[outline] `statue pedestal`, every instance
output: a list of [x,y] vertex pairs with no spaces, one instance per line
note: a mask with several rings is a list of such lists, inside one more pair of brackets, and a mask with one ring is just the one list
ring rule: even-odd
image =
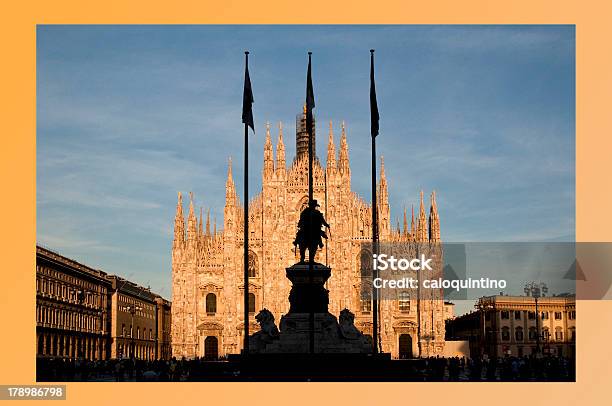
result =
[[323,286],[331,275],[331,268],[325,266],[317,263],[313,264],[312,271],[309,271],[309,265],[300,263],[292,266],[286,269],[287,278],[292,282],[292,288],[289,295],[290,309],[289,314],[294,313],[328,313],[329,295],[329,291]]
[[280,324],[280,334],[268,337],[258,333],[251,336],[250,349],[252,353],[270,354],[289,353],[309,353],[310,347],[310,316],[314,313],[314,353],[322,353],[367,354],[372,352],[371,338],[364,335],[356,329],[353,323],[355,316],[346,309],[341,312],[340,321],[333,315],[328,312],[329,294],[324,285],[331,274],[331,269],[321,264],[313,263],[313,269],[309,272],[309,264],[296,264],[286,269],[286,275],[293,285],[289,295],[290,307],[289,313],[281,317]]

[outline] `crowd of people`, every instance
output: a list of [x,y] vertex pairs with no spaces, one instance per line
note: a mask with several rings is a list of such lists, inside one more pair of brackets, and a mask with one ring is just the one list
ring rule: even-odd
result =
[[551,356],[538,357],[532,356],[516,357],[509,356],[501,358],[490,358],[486,357],[476,358],[454,357],[450,358],[438,357],[425,358],[425,365],[423,370],[424,380],[433,380],[440,381],[444,380],[453,381],[465,380],[476,381],[575,381],[575,360],[563,357]]
[[37,358],[37,381],[59,382],[64,381],[138,381],[183,381],[186,370],[186,361],[173,359],[168,361],[164,360],[149,361],[134,359],[118,359],[90,361],[81,359],[43,358]]
[[[147,361],[143,360],[121,359],[92,361],[55,358],[37,358],[37,381],[59,382],[64,381],[205,381],[209,379],[222,380],[242,379],[239,366],[219,360],[213,362],[198,358],[189,360],[179,359]],[[458,358],[433,357],[415,360],[406,360],[406,380],[439,381],[575,381],[575,360],[553,356],[537,357],[525,357],[481,358]]]

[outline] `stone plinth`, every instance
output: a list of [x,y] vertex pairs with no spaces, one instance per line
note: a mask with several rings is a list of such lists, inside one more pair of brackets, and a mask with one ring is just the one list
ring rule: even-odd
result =
[[331,275],[331,268],[325,266],[317,263],[313,264],[312,271],[309,271],[309,265],[307,264],[296,264],[286,269],[287,278],[292,282],[292,288],[289,295],[290,309],[289,314],[294,313],[328,313],[329,295],[329,291],[325,289],[324,284]]
[[[280,333],[275,333],[276,327],[267,322],[261,322],[262,331],[251,335],[250,348],[251,353],[270,354],[308,353],[310,351],[311,313],[314,317],[314,353],[367,354],[372,352],[371,338],[362,334],[354,326],[354,315],[346,309],[340,313],[340,323],[334,315],[328,313],[329,291],[323,286],[331,274],[331,268],[315,263],[311,272],[308,264],[296,264],[286,269],[287,278],[292,281],[292,288],[289,295],[290,307],[289,313],[281,317],[280,324]],[[270,312],[264,309],[258,316],[262,315],[261,320],[270,320]],[[261,333],[268,330],[270,334]]]

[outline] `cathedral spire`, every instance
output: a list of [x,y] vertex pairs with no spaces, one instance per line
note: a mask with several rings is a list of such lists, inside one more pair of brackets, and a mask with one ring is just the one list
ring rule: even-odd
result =
[[210,237],[211,233],[209,232],[211,231],[210,226],[210,207],[207,211],[206,228],[206,236],[209,237]]
[[276,155],[276,167],[277,171],[282,172],[286,170],[285,152],[285,148],[283,138],[283,133],[282,122],[279,122],[279,135],[277,144]]
[[384,165],[384,158],[385,157],[381,156],[381,162],[380,179],[378,185],[378,207],[377,205],[378,213],[379,231],[379,235],[384,238],[390,230],[391,227],[390,222],[390,210],[388,198],[388,189]]
[[405,206],[404,205],[403,214],[403,233],[405,236],[409,234],[407,218],[407,211]]
[[200,208],[200,212],[198,230],[198,237],[202,237],[203,235],[203,210],[201,206]]
[[384,164],[384,158],[385,157],[381,156],[381,168],[380,172],[379,191],[379,199],[380,205],[388,204],[388,192],[387,183]]
[[431,202],[429,218],[429,240],[432,242],[440,242],[440,228],[438,212],[436,200],[436,195],[434,190],[431,195]]
[[341,174],[350,176],[349,156],[345,125],[343,120],[341,128],[341,137],[339,157],[339,163],[338,168]]
[[327,167],[328,171],[335,171],[336,167],[336,162],[335,155],[336,155],[334,142],[333,135],[333,127],[332,122],[330,119],[329,126],[329,137],[328,141],[327,162]]
[[273,150],[270,133],[270,124],[268,121],[266,124],[266,135],[264,147],[264,162],[263,175],[264,179],[269,178],[273,174],[274,170],[274,165]]
[[197,221],[196,217],[194,213],[193,196],[192,192],[189,193],[190,198],[189,209],[188,220],[188,224],[187,237],[188,241],[195,240],[196,236],[197,228]]
[[178,200],[176,210],[174,229],[174,240],[173,247],[177,248],[183,245],[185,238],[185,223],[183,211],[183,205],[182,196],[181,192],[178,192]]
[[226,206],[231,206],[235,205],[236,195],[234,182],[232,172],[232,160],[229,156],[228,165],[228,171],[226,185]]
[[427,222],[425,212],[423,196],[423,192],[421,189],[420,196],[420,202],[418,222],[417,229],[417,233],[416,240],[419,242],[423,242],[427,241]]
[[413,240],[415,239],[416,235],[415,223],[414,208],[414,204],[412,204],[411,207],[411,216],[410,235],[410,239]]
[[229,184],[229,183],[233,184],[232,164],[232,160],[231,155],[228,159],[228,165],[227,182],[225,183]]
[[[308,159],[308,145],[309,135],[307,131],[306,124],[306,104],[304,104],[302,112],[296,116],[296,154],[295,159],[303,158]],[[316,161],[316,119],[313,113],[312,124],[312,147],[313,157]]]

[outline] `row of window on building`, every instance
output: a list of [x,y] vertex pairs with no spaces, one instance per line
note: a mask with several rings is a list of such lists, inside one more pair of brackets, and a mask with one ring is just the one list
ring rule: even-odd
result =
[[[208,315],[213,315],[217,313],[217,295],[213,293],[206,294],[204,303],[205,311]],[[402,295],[400,292],[400,297],[398,301],[398,309],[402,312],[410,312],[411,304],[409,294]],[[249,309],[249,313],[254,313],[256,306],[256,295],[253,293],[249,293],[249,298],[248,303]],[[371,312],[372,306],[371,300],[361,300],[361,311],[367,313]]]
[[76,303],[87,306],[93,307],[97,307],[101,305],[101,296],[89,290],[80,289],[80,288],[73,285],[69,285],[70,281],[66,280],[67,281],[54,280],[50,278],[37,278],[36,283],[37,292],[44,296],[57,298],[70,303]]
[[132,338],[147,340],[153,340],[157,337],[153,334],[153,330],[151,329],[148,330],[148,336],[147,333],[147,329],[145,328],[142,329],[142,335],[141,330],[139,326],[136,327],[136,336],[133,335],[133,327],[131,324],[129,327],[129,336],[127,333],[126,325],[122,323],[121,337],[125,337]]
[[66,310],[56,309],[37,304],[36,310],[37,314],[37,323],[54,327],[78,329],[93,332],[102,329],[99,322],[99,318],[96,316]]
[[[554,336],[552,336],[548,327],[540,329],[542,330],[541,337],[545,340],[552,340],[554,337],[554,341],[564,341],[563,329],[560,327],[555,328]],[[501,341],[510,341],[511,337],[511,329],[505,326],[501,328]],[[516,341],[524,341],[524,333],[522,327],[516,327],[514,330],[514,337]],[[537,341],[537,331],[535,327],[531,327],[528,331],[528,340],[533,341]],[[569,329],[569,341],[576,341],[576,331],[573,327]],[[487,333],[492,335],[492,329],[487,327]]]
[[[36,256],[36,314],[37,356],[45,357],[52,356],[93,359],[105,359],[126,356],[122,351],[117,351],[118,344],[130,341],[136,346],[129,355],[146,357],[146,359],[167,358],[171,356],[170,345],[171,303],[150,291],[122,278],[88,267],[37,245]],[[126,310],[126,306],[119,306],[117,302],[132,306],[131,311]],[[133,324],[135,331],[129,326],[129,336],[125,324]],[[133,323],[124,322],[131,314]],[[125,323],[120,331],[121,322]]]
[[[540,314],[540,320],[548,320],[551,312],[553,315],[555,320],[563,320],[563,312],[557,311],[553,312],[543,311]],[[511,311],[500,311],[500,319],[510,319]],[[513,311],[515,320],[521,320],[523,311]],[[536,313],[533,311],[527,311],[527,316],[529,320],[535,320]],[[567,316],[569,320],[575,320],[576,316],[576,311],[569,311]],[[490,314],[488,311],[485,315],[485,319],[488,320],[490,319]]]
[[[205,297],[204,306],[206,314],[211,316],[217,313],[217,295],[214,293],[208,293]],[[253,293],[249,293],[248,300],[248,305],[249,313],[255,313],[256,305],[256,295]]]
[[[409,313],[411,310],[411,300],[409,292],[400,292],[398,295],[397,308],[400,312],[405,313]],[[370,313],[372,309],[372,301],[370,297],[360,298],[360,309],[362,313]]]

